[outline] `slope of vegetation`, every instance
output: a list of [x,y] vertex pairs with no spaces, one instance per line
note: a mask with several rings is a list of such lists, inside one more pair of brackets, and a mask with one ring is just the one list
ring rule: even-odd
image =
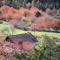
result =
[[60,54],[59,46],[60,48],[60,45],[55,43],[57,42],[53,39],[51,38],[50,38],[47,36],[41,36],[43,37],[39,39],[35,46],[31,51],[27,52],[26,51],[18,52],[15,53],[14,56],[15,57],[19,59],[32,60],[52,60],[54,59],[57,60],[55,59],[59,60],[60,59],[59,55],[60,56],[59,52]]
[[[60,60],[60,32],[59,34],[60,30],[60,0],[0,0],[0,60]],[[19,41],[18,44],[15,40],[16,43],[10,42],[11,41],[6,41],[6,39],[9,39],[5,37],[9,36],[21,34],[25,33],[31,33],[35,38],[36,36],[37,41],[34,45],[34,46],[30,51],[29,48],[33,46],[28,45],[30,44],[28,42],[27,45],[26,45],[26,41],[25,40],[25,44],[23,44],[23,43]],[[24,51],[24,47],[25,45],[25,48],[28,50],[25,50]],[[26,46],[28,46],[27,48],[26,47]]]

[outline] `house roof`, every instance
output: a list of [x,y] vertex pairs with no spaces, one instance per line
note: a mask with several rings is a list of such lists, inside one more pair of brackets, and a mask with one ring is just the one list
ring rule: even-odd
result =
[[21,34],[15,35],[7,36],[6,41],[15,42],[26,41],[37,42],[36,36],[35,38],[31,33],[24,33],[26,34]]

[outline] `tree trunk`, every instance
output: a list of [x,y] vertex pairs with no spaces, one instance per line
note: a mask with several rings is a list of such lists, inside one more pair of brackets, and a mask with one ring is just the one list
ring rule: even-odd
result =
[[32,0],[32,6],[35,6],[37,0]]

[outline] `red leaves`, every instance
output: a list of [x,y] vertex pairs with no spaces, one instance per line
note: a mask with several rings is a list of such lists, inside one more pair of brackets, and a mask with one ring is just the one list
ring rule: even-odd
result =
[[30,9],[30,13],[33,14],[37,12],[38,10],[39,12],[39,9],[35,7],[33,7]]
[[19,13],[17,14],[24,14],[25,10],[24,8],[20,8],[17,12]]
[[47,26],[54,27],[58,27],[58,24],[60,24],[60,20],[56,19],[50,19],[52,20],[47,20],[46,23]]
[[13,43],[5,41],[4,43],[0,43],[0,55],[5,54],[3,53],[8,53],[9,54],[13,52],[14,51],[18,51],[23,50],[28,51],[32,49],[33,47],[33,43],[29,41],[23,41],[22,44],[17,43]]
[[[21,18],[23,19],[21,20],[25,19],[29,21],[30,23],[32,20],[36,20],[36,22],[34,22],[31,26],[32,29],[39,29],[45,27],[53,27],[60,26],[60,20],[56,19],[53,19],[47,18],[49,13],[52,11],[49,9],[48,8],[45,14],[44,12],[44,14],[41,18],[41,15],[38,19],[34,14],[38,11],[39,11],[39,9],[35,7],[33,7],[29,10],[30,9],[23,8],[23,7],[18,10],[17,10],[12,7],[6,6],[2,6],[0,9],[0,11],[3,13],[0,14],[0,18],[11,18],[11,20],[9,22],[14,25],[15,25],[15,24],[17,21],[18,20]],[[29,13],[27,15],[29,16],[24,16],[25,13]]]
[[36,24],[35,22],[32,26],[33,29],[39,29],[45,27],[45,18],[43,17],[41,17],[37,19]]
[[32,25],[32,29],[39,29],[44,28],[47,27],[45,28],[51,27],[51,28],[60,26],[60,20],[56,19],[52,19],[41,17],[36,21],[37,22]]
[[[1,13],[2,11],[0,18],[13,18],[14,20],[14,18],[18,19],[24,15],[26,11],[28,14],[33,14],[38,11],[38,8],[34,7],[33,6],[30,10],[28,9],[23,8],[23,7],[17,10],[12,7],[6,6],[2,6],[0,9]],[[33,18],[31,16],[26,18],[31,18],[29,17]]]
[[0,9],[3,13],[7,13],[10,9],[10,7],[8,6],[2,6]]
[[3,53],[3,49],[0,45],[0,55],[4,54]]

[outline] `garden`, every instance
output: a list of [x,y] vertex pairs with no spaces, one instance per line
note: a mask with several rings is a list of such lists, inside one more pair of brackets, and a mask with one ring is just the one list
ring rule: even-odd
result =
[[50,0],[49,1],[47,0],[1,0],[0,3],[0,60],[60,60],[60,3],[59,3],[60,1],[58,0],[52,0],[54,1]]

